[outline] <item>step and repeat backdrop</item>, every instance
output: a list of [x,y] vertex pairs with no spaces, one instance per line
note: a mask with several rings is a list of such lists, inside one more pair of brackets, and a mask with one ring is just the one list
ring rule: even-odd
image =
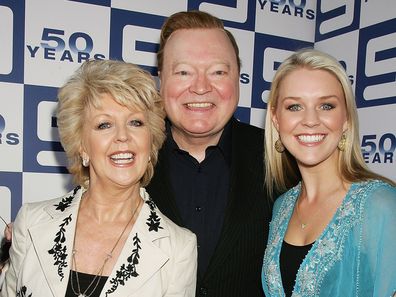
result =
[[239,105],[236,115],[238,119],[259,127],[263,126],[266,110],[266,100],[274,72],[282,61],[295,50],[302,47],[314,46],[332,54],[343,63],[353,84],[361,122],[361,145],[365,160],[372,169],[396,180],[395,152],[396,138],[396,3],[392,0],[218,0],[205,1],[193,0],[79,0],[0,0],[0,215],[7,220],[13,220],[22,203],[47,199],[62,195],[72,187],[70,177],[67,173],[65,156],[58,138],[55,114],[57,90],[81,63],[88,59],[120,59],[140,65],[156,76],[156,53],[161,25],[168,16],[175,12],[185,10],[203,10],[218,16],[235,36],[239,44],[243,63],[240,77],[241,93]]

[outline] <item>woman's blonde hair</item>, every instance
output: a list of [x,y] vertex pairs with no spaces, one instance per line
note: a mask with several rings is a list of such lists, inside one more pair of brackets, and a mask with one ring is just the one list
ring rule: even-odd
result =
[[353,92],[349,78],[341,64],[333,57],[323,52],[313,49],[303,49],[296,52],[289,57],[281,64],[274,77],[272,82],[267,105],[267,114],[265,122],[265,161],[266,173],[265,182],[269,193],[282,192],[297,184],[301,176],[294,157],[286,150],[282,153],[278,153],[275,149],[275,142],[279,138],[278,133],[273,124],[272,119],[272,115],[277,106],[280,86],[284,78],[293,71],[303,68],[314,70],[323,70],[333,75],[341,84],[345,98],[348,127],[345,133],[346,138],[345,149],[339,153],[338,167],[341,177],[347,182],[353,182],[372,179],[381,179],[393,184],[390,180],[371,171],[367,167],[362,156],[360,144],[359,133],[357,109]]
[[123,106],[135,110],[145,112],[152,140],[150,156],[151,160],[141,180],[141,185],[146,186],[152,178],[159,151],[165,138],[165,126],[164,122],[165,112],[155,82],[149,73],[133,64],[114,60],[91,60],[83,63],[80,67],[58,91],[58,101],[57,122],[59,130],[60,140],[68,158],[68,169],[77,184],[87,187],[89,182],[89,169],[82,166],[81,158],[82,134],[86,111],[91,106],[97,108],[101,106],[101,94],[111,95],[115,101]]

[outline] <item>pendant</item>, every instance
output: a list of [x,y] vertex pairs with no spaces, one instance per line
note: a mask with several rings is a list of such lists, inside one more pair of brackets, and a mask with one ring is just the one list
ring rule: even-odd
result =
[[305,223],[301,223],[301,228],[304,229],[306,229],[304,228],[308,225]]
[[86,295],[82,293],[81,293],[77,296],[80,297],[86,297]]

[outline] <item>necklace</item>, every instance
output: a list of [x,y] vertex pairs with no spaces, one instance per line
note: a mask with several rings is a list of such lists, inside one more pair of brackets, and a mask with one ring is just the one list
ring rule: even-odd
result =
[[303,231],[305,229],[308,223],[303,223],[300,217],[298,209],[299,207],[299,201],[297,201],[295,209],[296,211],[297,218],[299,222],[300,227]]
[[310,217],[310,222],[304,221],[301,218],[299,211],[299,205],[303,198],[302,194],[301,192],[296,202],[295,209],[297,219],[299,223],[301,229],[303,230],[312,223],[314,218],[316,218],[321,211],[325,211],[327,216],[331,212],[334,216],[334,211],[340,206],[346,194],[347,190],[345,185],[342,184],[337,187],[334,187],[333,191],[328,191],[325,199],[322,198],[321,205],[317,206],[317,210]]
[[[112,254],[121,239],[127,228],[134,218],[136,213],[140,206],[142,200],[140,197],[138,204],[134,210],[131,217],[126,224],[118,238],[113,247],[109,253],[107,253],[102,265],[100,267],[92,280],[84,291],[85,292],[81,292],[78,269],[75,256],[77,251],[74,247],[75,240],[77,231],[76,233],[75,231],[74,238],[72,254],[72,267],[74,267],[74,271],[71,272],[75,274],[76,283],[77,287],[76,289],[73,283],[73,277],[71,274],[71,287],[74,294],[78,297],[90,297],[95,291],[98,286],[106,264],[108,260],[112,258]],[[88,294],[89,289],[90,290],[91,286],[94,286],[91,292]],[[78,223],[78,218],[77,221]]]
[[[299,207],[300,197],[297,201],[296,204],[295,209],[297,217],[297,219],[299,223],[301,229],[303,230],[310,224],[307,221],[304,223],[300,216],[299,211]],[[311,217],[311,222],[319,213],[325,205],[322,205]],[[331,199],[328,199],[324,202],[326,202]]]

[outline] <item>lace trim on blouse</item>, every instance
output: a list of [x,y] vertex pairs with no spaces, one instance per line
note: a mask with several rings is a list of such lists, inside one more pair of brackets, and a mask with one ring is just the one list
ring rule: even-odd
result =
[[[315,242],[310,251],[306,256],[301,265],[298,271],[292,297],[303,297],[316,296],[319,294],[323,279],[326,274],[341,257],[344,251],[344,244],[351,229],[354,226],[361,220],[364,203],[371,188],[378,185],[381,181],[369,181],[352,184],[346,196],[330,222],[323,232]],[[282,285],[279,263],[279,255],[283,239],[297,199],[301,189],[301,182],[299,184],[284,194],[284,198],[277,214],[271,223],[272,230],[264,257],[263,270],[264,276],[270,293],[274,296],[285,296]]]

